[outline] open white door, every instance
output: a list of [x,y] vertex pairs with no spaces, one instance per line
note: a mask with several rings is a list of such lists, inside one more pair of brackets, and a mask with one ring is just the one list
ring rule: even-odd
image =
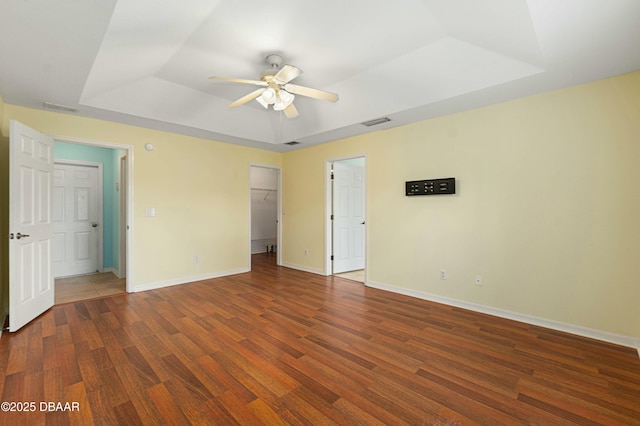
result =
[[333,224],[333,273],[339,273],[363,269],[365,265],[365,243],[364,192],[364,165],[338,161],[333,163],[333,213],[334,217]]
[[9,331],[14,332],[54,305],[54,282],[52,270],[52,243],[53,227],[51,217],[51,198],[54,163],[53,156],[53,139],[15,121],[10,121],[10,164],[9,271]]

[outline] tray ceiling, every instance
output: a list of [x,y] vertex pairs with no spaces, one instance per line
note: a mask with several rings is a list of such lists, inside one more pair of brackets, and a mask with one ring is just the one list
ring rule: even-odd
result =
[[[640,2],[632,0],[412,0],[380,1],[364,0],[309,2],[282,0],[271,2],[253,0],[117,1],[83,2],[67,0],[4,0],[0,6],[0,94],[7,103],[43,109],[43,101],[78,110],[71,113],[278,151],[295,149],[284,143],[297,140],[302,147],[628,72],[640,69]],[[294,83],[340,94],[337,104],[296,96],[295,104],[301,116],[289,120],[279,112],[264,109],[255,100],[232,110],[225,106],[254,90],[255,86],[208,80],[213,75],[256,80],[267,66],[265,56],[276,52],[288,63],[305,71]],[[359,123],[386,116],[392,120],[373,128]]]

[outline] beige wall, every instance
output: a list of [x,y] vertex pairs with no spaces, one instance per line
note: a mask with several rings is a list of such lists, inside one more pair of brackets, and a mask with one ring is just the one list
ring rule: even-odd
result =
[[[367,185],[368,279],[373,283],[434,295],[630,337],[640,337],[638,256],[640,252],[640,165],[640,72],[430,120],[284,154],[284,262],[313,270],[324,269],[325,197],[324,168],[327,159],[362,153],[367,155]],[[404,181],[455,176],[459,190],[455,196],[405,197]],[[448,270],[448,281],[439,280],[439,269]],[[476,273],[484,278],[481,288],[473,284]]]
[[[281,166],[281,154],[131,126],[5,104],[2,125],[2,132],[8,135],[9,119],[17,120],[43,133],[132,145],[134,149],[134,260],[134,287],[151,287],[163,283],[187,281],[199,277],[220,275],[249,268],[249,185],[248,180],[250,163]],[[157,216],[153,218],[145,217],[145,208],[156,208]],[[155,149],[149,152],[144,149],[144,143],[154,143]],[[200,256],[200,263],[194,263],[194,256]]]

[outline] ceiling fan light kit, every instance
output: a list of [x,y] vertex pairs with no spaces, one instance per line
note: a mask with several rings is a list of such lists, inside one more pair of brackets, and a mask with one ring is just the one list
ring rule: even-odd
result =
[[298,77],[303,72],[298,68],[291,65],[284,65],[281,69],[280,67],[283,61],[281,56],[276,54],[270,54],[265,58],[270,68],[261,73],[261,80],[255,80],[239,79],[213,76],[209,78],[212,80],[219,80],[237,83],[257,85],[262,87],[229,104],[227,108],[234,108],[242,105],[254,99],[266,109],[272,104],[275,111],[283,111],[287,118],[296,118],[299,114],[293,102],[296,95],[325,100],[332,102],[337,102],[338,98],[337,94],[307,87],[290,84],[289,82]]

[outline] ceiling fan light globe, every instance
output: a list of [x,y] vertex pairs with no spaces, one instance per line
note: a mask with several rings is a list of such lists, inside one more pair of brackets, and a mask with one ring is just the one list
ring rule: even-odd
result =
[[285,105],[285,107],[291,104],[295,98],[296,97],[292,94],[284,90],[281,90],[280,93],[280,97]]
[[256,99],[256,101],[262,105],[266,110],[270,104],[264,100],[262,96],[258,96]]
[[273,88],[268,88],[262,93],[261,97],[266,103],[270,104],[274,102],[275,94],[275,92]]
[[281,89],[279,95],[276,99],[276,101],[274,105],[274,110],[279,111],[283,110],[289,106],[290,105],[291,105],[295,98],[295,96]]
[[276,101],[273,107],[273,109],[277,111],[281,111],[285,109],[288,105],[283,102],[284,101],[278,100],[280,101]]

